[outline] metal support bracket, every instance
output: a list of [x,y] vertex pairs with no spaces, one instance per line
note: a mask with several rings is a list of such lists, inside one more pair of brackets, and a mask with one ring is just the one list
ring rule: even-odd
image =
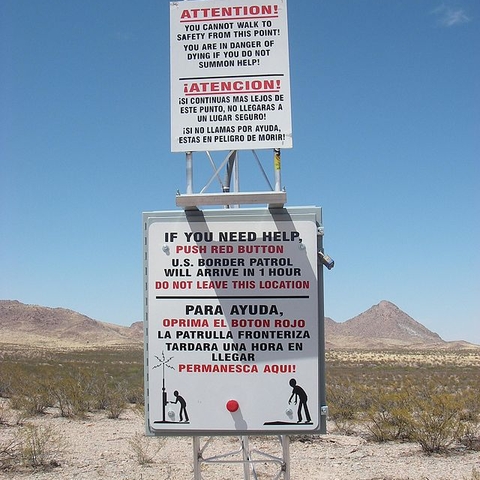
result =
[[[275,179],[273,188],[266,174],[256,152],[252,150],[253,156],[265,180],[270,188],[270,191],[250,192],[240,192],[239,183],[239,153],[234,150],[229,152],[219,166],[216,165],[210,152],[205,152],[213,169],[213,173],[207,183],[197,194],[193,192],[193,152],[186,152],[186,193],[181,195],[178,191],[176,198],[176,205],[186,210],[192,210],[202,206],[213,205],[221,205],[226,207],[256,204],[266,204],[270,208],[283,208],[287,200],[286,193],[281,187],[281,149],[274,149],[273,162]],[[219,181],[221,189],[221,193],[207,193],[207,190],[215,179]],[[222,181],[220,173],[222,169],[226,170],[224,181]]]
[[185,209],[192,209],[199,206],[212,205],[229,205],[252,204],[267,204],[271,208],[282,208],[286,202],[286,192],[230,192],[211,194],[177,194],[176,199],[176,205]]

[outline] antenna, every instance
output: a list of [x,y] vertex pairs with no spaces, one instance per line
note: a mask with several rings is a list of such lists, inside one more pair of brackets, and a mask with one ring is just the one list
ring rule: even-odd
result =
[[175,370],[175,368],[167,364],[173,359],[173,356],[167,359],[166,359],[163,350],[162,353],[162,359],[155,355],[155,357],[159,363],[153,366],[152,370],[159,367],[162,367],[162,411],[163,415],[162,422],[165,423],[166,419],[166,415],[167,396],[165,384],[165,367]]

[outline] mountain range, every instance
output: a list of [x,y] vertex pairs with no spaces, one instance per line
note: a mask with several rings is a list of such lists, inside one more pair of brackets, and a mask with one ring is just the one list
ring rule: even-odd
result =
[[[80,313],[63,308],[53,308],[26,304],[13,300],[0,300],[0,344],[25,345],[43,347],[81,347],[142,345],[144,339],[143,332],[143,322],[137,322],[128,327],[94,320]],[[339,323],[327,317],[325,321],[326,349],[350,348],[367,349],[402,348],[474,348],[478,346],[463,341],[447,342],[408,315],[391,302],[384,300],[362,313],[344,322]]]

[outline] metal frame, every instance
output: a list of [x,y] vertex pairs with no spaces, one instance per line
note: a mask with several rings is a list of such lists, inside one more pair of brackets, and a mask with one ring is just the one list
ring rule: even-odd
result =
[[200,437],[193,437],[194,471],[194,480],[203,480],[201,469],[202,464],[243,464],[244,480],[258,480],[257,472],[255,468],[256,464],[261,464],[270,463],[279,468],[272,480],[290,480],[290,441],[289,436],[283,435],[277,436],[282,452],[282,457],[277,457],[268,453],[254,449],[250,449],[250,442],[248,436],[242,436],[238,438],[240,444],[240,448],[234,451],[212,456],[205,456],[206,451],[214,437],[209,437],[202,447]]
[[[274,149],[274,173],[275,177],[274,186],[272,186],[255,150],[251,151],[258,166],[270,190],[261,192],[240,192],[239,183],[239,154],[237,150],[230,151],[218,167],[209,151],[205,152],[214,172],[198,194],[194,194],[193,181],[194,172],[193,163],[193,152],[186,152],[186,194],[177,193],[176,205],[187,210],[207,205],[222,205],[227,207],[251,204],[266,204],[271,208],[282,208],[287,200],[286,193],[281,187],[281,154],[280,149]],[[223,192],[217,193],[206,193],[208,189],[215,179],[217,179]],[[220,174],[225,168],[225,177],[223,182]],[[231,184],[233,180],[233,192]]]

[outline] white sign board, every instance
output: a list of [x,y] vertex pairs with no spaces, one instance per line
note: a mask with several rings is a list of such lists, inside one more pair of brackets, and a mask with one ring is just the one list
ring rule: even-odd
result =
[[171,151],[176,152],[214,150],[229,150],[275,148],[292,148],[288,38],[286,0],[207,0],[171,2],[170,28],[171,32]]
[[319,340],[317,262],[317,236],[321,212],[318,208],[302,207],[274,212],[262,209],[251,209],[144,213],[145,252],[146,390],[147,431],[151,434],[212,434],[317,432],[320,427],[319,396]]

